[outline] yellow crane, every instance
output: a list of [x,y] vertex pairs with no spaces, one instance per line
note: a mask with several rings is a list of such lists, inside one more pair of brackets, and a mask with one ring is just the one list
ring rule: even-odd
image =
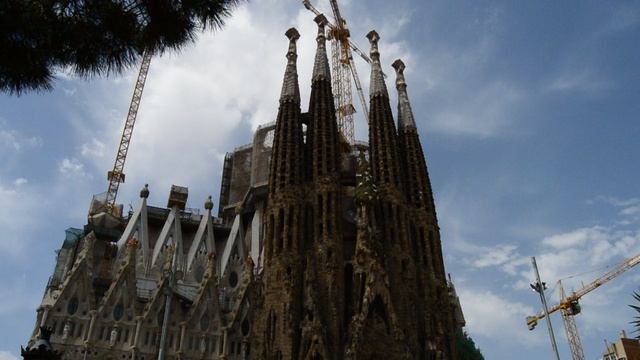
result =
[[[371,62],[370,58],[352,42],[350,40],[350,33],[346,21],[342,16],[336,0],[330,0],[334,21],[328,24],[329,30],[328,36],[331,41],[332,49],[332,86],[334,93],[334,100],[336,108],[336,116],[339,129],[347,141],[352,144],[354,141],[354,132],[353,115],[356,111],[353,105],[351,79],[353,79],[361,104],[363,115],[368,123],[368,109],[360,81],[352,55],[352,50],[359,55],[367,62]],[[322,14],[318,9],[313,6],[309,0],[303,0],[303,5],[316,15]]]
[[[636,256],[626,259],[615,266],[614,268],[570,295],[567,297],[560,281],[560,289],[561,301],[557,304],[549,308],[548,313],[550,315],[558,311],[561,311],[564,325],[572,355],[572,360],[583,360],[585,359],[580,340],[577,327],[573,317],[581,312],[579,301],[582,297],[637,265],[640,261],[640,253]],[[526,322],[530,331],[536,327],[538,321],[545,317],[544,311],[536,315],[526,317]]]
[[151,52],[145,51],[142,56],[142,61],[138,74],[129,108],[120,140],[113,167],[108,173],[107,176],[109,182],[107,190],[104,194],[104,198],[95,196],[92,202],[89,213],[89,217],[102,213],[110,214],[117,218],[121,217],[120,211],[116,206],[116,200],[119,187],[125,180],[124,167],[136,120],[152,56]]

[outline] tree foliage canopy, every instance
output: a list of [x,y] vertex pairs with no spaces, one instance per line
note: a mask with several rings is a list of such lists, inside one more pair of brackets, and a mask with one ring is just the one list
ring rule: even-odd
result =
[[241,0],[0,0],[0,90],[18,95],[26,91],[51,89],[55,70],[68,69],[81,76],[104,75],[121,71],[136,63],[145,50],[160,54],[168,49],[178,49],[183,45],[194,40],[198,31],[208,28],[219,28]]
[[[636,333],[640,333],[640,305],[632,305],[628,305],[638,313],[635,317],[634,315],[634,320],[630,322],[635,328],[634,332]],[[640,304],[640,293],[638,292],[633,292],[633,297],[636,302],[636,303]],[[636,338],[636,339],[640,339],[640,335],[639,334]]]
[[464,331],[460,331],[457,335],[456,342],[457,354],[459,360],[485,360],[479,348],[477,348],[474,342],[468,334]]

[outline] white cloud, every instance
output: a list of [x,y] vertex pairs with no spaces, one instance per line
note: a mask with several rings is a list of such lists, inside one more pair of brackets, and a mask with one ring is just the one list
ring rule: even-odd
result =
[[533,333],[528,331],[525,325],[525,317],[531,315],[535,312],[534,308],[521,303],[496,294],[488,290],[468,289],[459,287],[458,294],[460,298],[468,328],[472,337],[498,339],[509,339],[509,341],[517,341],[520,346],[531,347],[539,344],[542,340],[540,334]]
[[8,351],[0,350],[0,360],[18,360],[18,359],[17,355]]
[[80,176],[82,177],[87,175],[84,170],[84,164],[79,161],[78,159],[74,158],[65,158],[59,162],[58,167],[58,171],[62,174],[72,176]]
[[552,92],[574,92],[578,91],[585,92],[599,91],[607,88],[609,85],[606,81],[600,78],[591,70],[577,70],[574,68],[567,68],[550,78],[547,85],[546,90]]
[[100,158],[105,155],[105,144],[101,141],[95,138],[93,138],[90,142],[82,144],[81,149],[81,155],[85,157],[89,157]]
[[483,85],[482,89],[476,89],[472,92],[459,92],[455,101],[461,105],[454,107],[446,107],[441,111],[434,114],[433,120],[429,125],[430,131],[437,131],[452,135],[485,138],[496,136],[504,133],[514,121],[513,112],[519,105],[524,96],[523,91],[514,85],[503,81],[494,81]]
[[38,201],[38,194],[27,186],[21,186],[17,184],[7,185],[2,183],[0,178],[0,198],[3,204],[0,208],[0,228],[3,234],[0,238],[0,254],[14,255],[21,253],[27,246],[29,242],[25,238],[28,231],[35,228],[39,220],[33,215],[37,213]]
[[[181,184],[189,187],[196,207],[204,200],[194,196],[219,193],[214,186],[219,179],[222,159],[227,151],[252,141],[253,130],[259,125],[275,120],[286,61],[287,40],[284,33],[288,27],[295,26],[301,35],[298,45],[298,69],[303,111],[307,108],[316,42],[317,27],[313,20],[313,15],[301,6],[295,7],[285,1],[263,3],[258,2],[238,8],[221,31],[201,34],[196,45],[185,48],[178,54],[168,54],[153,59],[142,99],[125,169],[127,183],[121,187],[120,199],[135,199],[135,194],[143,184],[149,183],[153,195],[165,193],[171,184]],[[110,167],[118,142],[130,95],[116,99],[122,104],[109,103],[103,111],[94,110],[105,106],[104,93],[85,100],[91,124],[86,122],[87,116],[79,116],[77,131],[83,139],[97,139],[82,145],[81,154],[93,162],[80,169],[87,172],[87,168],[105,170]],[[387,36],[381,46],[383,59],[391,71],[390,64],[397,57],[410,58],[404,45]],[[366,42],[363,32],[351,29],[356,42]],[[365,65],[360,75],[364,85],[368,84],[368,69]],[[131,82],[136,71],[132,71],[124,76]],[[398,25],[397,17],[391,17],[386,22]],[[130,92],[129,86],[121,86],[122,91]],[[359,101],[354,90],[354,102]]]
[[24,185],[28,183],[28,180],[25,178],[20,177],[20,178],[15,179],[13,183],[15,186],[19,186]]
[[478,268],[482,268],[490,266],[498,266],[504,264],[508,262],[514,257],[517,246],[513,245],[504,244],[493,247],[488,247],[482,248],[481,252],[478,257],[473,262],[473,266]]
[[7,128],[6,123],[1,117],[0,119],[0,150],[3,148],[12,150],[18,152],[28,149],[38,147],[42,145],[42,140],[40,137],[32,136],[32,137],[23,135],[23,134],[15,130]]

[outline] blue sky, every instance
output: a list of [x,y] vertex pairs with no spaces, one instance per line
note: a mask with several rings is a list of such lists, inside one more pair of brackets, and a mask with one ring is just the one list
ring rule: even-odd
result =
[[[586,1],[411,1],[339,1],[355,42],[368,49],[364,35],[374,27],[382,37],[380,48],[387,73],[394,74],[389,64],[400,56],[405,62],[409,93],[427,156],[436,198],[447,268],[457,285],[468,324],[467,329],[488,359],[550,359],[551,349],[542,323],[533,333],[527,330],[523,319],[540,308],[536,296],[526,285],[533,280],[528,257],[536,255],[546,283],[582,273],[565,281],[568,288],[579,288],[619,261],[640,252],[640,171],[638,165],[640,126],[640,3],[630,1],[608,2]],[[209,193],[217,200],[223,153],[250,141],[253,128],[275,118],[285,60],[287,27],[296,26],[301,33],[299,67],[302,94],[306,108],[316,29],[311,16],[297,1],[267,0],[242,5],[223,32],[202,35],[194,45],[153,60],[126,168],[127,180],[118,197],[125,204],[136,203],[138,189],[149,182],[152,204],[165,205],[171,183],[190,187],[190,206],[200,208]],[[135,70],[105,79],[79,79],[61,71],[52,92],[14,97],[0,95],[0,265],[0,324],[0,360],[14,359],[32,331],[36,309],[67,226],[82,227],[91,195],[106,190],[106,170],[111,166],[135,78]],[[583,313],[576,318],[588,360],[598,358],[605,339],[614,340],[621,329],[632,330],[631,292],[640,288],[637,268],[583,298]],[[554,323],[562,358],[570,358],[561,322],[556,315]],[[361,62],[358,68],[366,89],[369,70]],[[363,140],[367,133],[360,117],[355,132]],[[325,11],[329,2],[314,2]],[[556,302],[556,292],[548,294]]]

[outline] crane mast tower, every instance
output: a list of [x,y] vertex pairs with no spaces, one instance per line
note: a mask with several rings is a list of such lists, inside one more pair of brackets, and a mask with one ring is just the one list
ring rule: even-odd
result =
[[[341,133],[350,144],[354,143],[354,120],[353,116],[356,110],[353,104],[352,87],[351,79],[353,79],[360,101],[363,115],[368,123],[368,111],[367,104],[357,70],[353,59],[352,50],[362,57],[366,62],[370,63],[370,58],[352,42],[350,40],[350,33],[346,21],[342,16],[336,0],[330,0],[334,23],[328,23],[329,30],[328,37],[331,41],[331,46],[332,52],[331,57],[332,83],[336,113],[336,117],[339,129]],[[309,0],[303,0],[303,5],[316,15],[322,14],[318,9],[313,6]]]
[[[640,263],[640,253],[633,257],[626,259],[604,274],[570,295],[566,296],[561,282],[559,282],[560,288],[561,301],[557,304],[549,308],[548,313],[549,316],[557,311],[561,312],[562,317],[573,360],[584,360],[585,358],[577,326],[573,317],[581,312],[579,301],[582,297],[617,277]],[[527,316],[526,320],[529,330],[533,330],[536,326],[538,321],[545,318],[544,312],[531,316]]]
[[124,167],[134,128],[146,80],[150,65],[152,54],[150,51],[144,51],[140,68],[134,88],[133,94],[128,111],[112,170],[108,171],[107,177],[109,182],[104,201],[99,201],[100,205],[95,207],[96,201],[93,201],[89,214],[91,216],[102,212],[110,214],[116,217],[120,217],[116,205],[116,199],[120,184],[125,181]]

